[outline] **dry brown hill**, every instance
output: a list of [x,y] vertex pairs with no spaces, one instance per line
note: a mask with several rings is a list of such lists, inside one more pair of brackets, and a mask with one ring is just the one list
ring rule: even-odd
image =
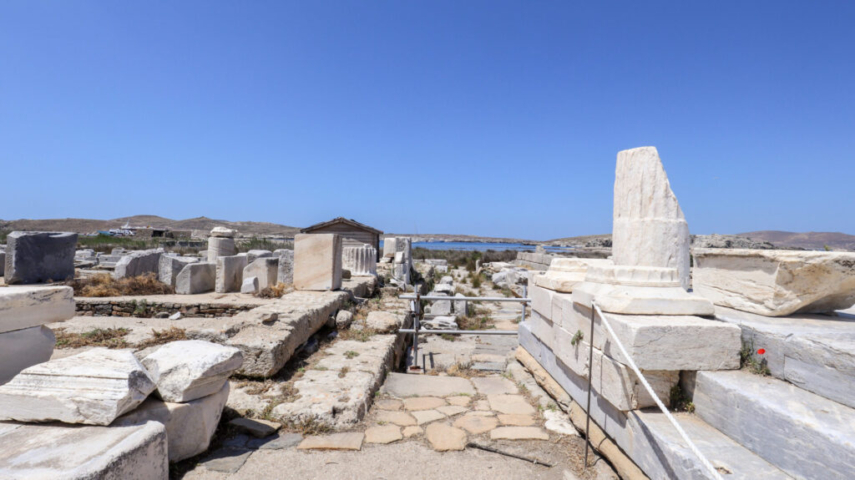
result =
[[152,215],[138,215],[108,220],[78,219],[73,218],[32,220],[24,219],[8,221],[0,220],[0,230],[43,231],[64,231],[82,233],[91,233],[101,230],[108,230],[112,228],[119,228],[126,224],[137,227],[143,227],[168,228],[174,230],[191,230],[201,232],[209,231],[216,226],[223,226],[237,230],[241,235],[280,235],[289,237],[299,232],[299,228],[295,227],[264,222],[234,222],[203,217],[180,220],[175,220]]

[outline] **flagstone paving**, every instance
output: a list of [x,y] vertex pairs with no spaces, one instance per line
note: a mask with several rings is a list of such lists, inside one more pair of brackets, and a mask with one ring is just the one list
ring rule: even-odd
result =
[[[523,377],[526,371],[507,367],[517,366],[512,354],[517,345],[516,336],[470,336],[466,363],[448,371],[428,369],[428,374],[389,373],[377,395],[366,403],[367,411],[363,419],[348,432],[312,434],[279,433],[273,438],[288,437],[288,442],[273,440],[274,448],[253,447],[247,442],[221,449],[209,460],[182,476],[189,480],[257,480],[261,478],[346,478],[371,479],[404,476],[411,478],[539,479],[596,478],[600,477],[580,475],[584,442],[552,401],[539,396],[535,382]],[[520,311],[498,303],[490,306],[497,328],[516,329]],[[555,465],[551,467],[478,449],[474,446],[483,446]],[[483,289],[482,294],[496,295]]]

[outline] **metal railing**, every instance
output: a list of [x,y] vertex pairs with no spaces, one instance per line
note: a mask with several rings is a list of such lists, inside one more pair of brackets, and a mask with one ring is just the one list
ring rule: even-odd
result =
[[639,379],[649,394],[692,451],[701,461],[703,465],[716,480],[723,480],[719,473],[699,450],[661,401],[628,353],[618,338],[600,307],[594,301],[591,316],[591,329],[589,363],[588,386],[586,432],[587,440],[584,464],[587,469],[588,445],[592,450],[590,430],[591,389],[593,373],[593,365],[592,361],[594,345],[593,339],[595,318],[594,313],[599,314],[601,320],[611,338],[618,347],[623,357]]
[[421,318],[424,314],[421,310],[421,301],[447,301],[452,302],[469,301],[507,302],[522,303],[520,323],[525,322],[526,304],[532,301],[527,297],[527,287],[523,285],[523,298],[495,297],[460,297],[421,295],[417,292],[411,295],[407,294],[398,296],[403,300],[410,300],[410,309],[414,318],[414,327],[410,329],[399,329],[397,333],[413,334],[413,366],[418,368],[418,343],[419,335],[439,334],[460,335],[517,335],[518,331],[484,330],[451,330],[425,329],[421,328]]

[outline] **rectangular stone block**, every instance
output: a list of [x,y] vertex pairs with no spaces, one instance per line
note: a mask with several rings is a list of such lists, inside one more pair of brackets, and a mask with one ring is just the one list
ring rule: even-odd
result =
[[31,366],[48,361],[52,355],[55,343],[55,337],[52,331],[43,325],[10,332],[0,333],[0,385],[5,384],[23,370]]
[[190,264],[186,265],[179,274],[176,280],[176,293],[181,294],[196,294],[209,292],[214,290],[216,281],[216,266],[214,263],[200,262],[201,263]]
[[[303,344],[329,320],[345,303],[349,297],[348,292],[302,292],[298,291],[284,296],[278,301],[231,317],[236,322],[246,322],[252,325],[244,328],[227,340],[226,345],[237,347],[243,354],[244,361],[238,374],[269,377],[279,371],[287,362],[299,346]],[[269,317],[275,313],[277,317],[277,321],[267,324],[257,320],[260,316]]]
[[294,240],[294,287],[298,290],[336,290],[341,288],[342,276],[342,258],[341,237],[335,234],[297,234]]
[[531,315],[526,321],[529,325],[534,336],[536,337],[549,348],[553,350],[554,346],[553,340],[554,338],[554,326],[553,322],[549,321],[536,311],[532,311]]
[[[655,406],[655,402],[630,368],[612,359],[600,350],[595,348],[593,354],[593,369],[592,386],[599,395],[621,411],[626,411]],[[560,327],[555,327],[555,347],[553,351],[558,359],[578,376],[587,378],[589,371],[590,344],[580,339],[573,344],[574,335]],[[667,404],[670,396],[670,390],[679,380],[679,371],[658,371],[642,370],[654,391],[663,402]]]
[[855,410],[801,389],[787,382],[742,371],[726,372],[698,372],[694,394],[695,413],[703,420],[773,464],[797,478],[850,479],[855,471]]
[[123,256],[116,264],[113,274],[114,278],[118,279],[138,276],[150,273],[158,274],[160,262],[160,257],[164,254],[163,249],[156,249],[152,250],[136,251]]
[[167,451],[167,433],[163,425],[156,422],[149,422],[141,425],[125,426],[68,426],[60,424],[41,425],[5,424],[0,425],[0,443],[5,447],[0,450],[0,478],[11,480],[54,479],[137,479],[144,480],[167,479],[169,475]]
[[[735,369],[740,367],[741,333],[725,322],[693,316],[654,316],[607,314],[613,330],[638,367],[643,370],[712,370]],[[590,341],[591,309],[574,301],[571,308],[562,310],[563,320],[562,324],[566,331],[574,333],[580,330],[586,341]],[[602,324],[600,317],[596,314],[593,344],[612,358],[628,365],[616,344]]]
[[247,265],[248,257],[241,255],[235,256],[225,256],[217,258],[215,289],[216,293],[240,292],[243,280],[243,272]]
[[258,286],[259,290],[266,288],[271,287],[276,285],[278,273],[279,257],[261,257],[248,264],[243,271],[243,278],[256,277],[259,284]]
[[180,257],[163,255],[159,258],[158,271],[158,280],[163,283],[175,287],[176,285],[176,279],[183,267],[190,263],[197,263],[200,259],[196,257]]
[[169,462],[177,462],[199,454],[207,450],[216,428],[229,395],[229,385],[227,381],[218,392],[186,403],[175,403],[167,402],[151,397],[133,411],[116,420],[110,428],[132,425],[143,425],[149,422],[157,422],[165,427],[167,436]]
[[279,260],[277,276],[277,283],[282,283],[288,285],[293,284],[294,250],[284,250],[277,250]]
[[11,286],[0,289],[0,333],[23,329],[55,322],[60,322],[72,318],[75,313],[75,302],[72,288],[65,286],[51,286],[37,287]]
[[563,311],[565,308],[572,309],[572,294],[554,292],[551,296],[552,309],[551,318],[552,322],[557,325],[562,325]]
[[111,350],[104,348],[95,348],[72,356],[53,360],[29,367],[0,388],[0,419],[37,423],[55,421],[67,423],[97,425],[108,425],[115,419],[139,405],[156,388],[145,369],[129,350]]
[[695,291],[718,305],[767,316],[784,316],[796,313],[825,313],[848,308],[855,304],[855,252],[822,252],[771,250],[725,249],[694,249],[693,287]]
[[553,310],[552,299],[555,292],[531,284],[528,288],[528,294],[532,301],[531,306],[532,310],[540,314],[545,319],[553,323]]
[[7,238],[4,278],[6,284],[22,284],[45,283],[51,281],[63,281],[74,277],[74,255],[78,237],[76,233],[38,232],[20,232],[16,231],[9,234]]

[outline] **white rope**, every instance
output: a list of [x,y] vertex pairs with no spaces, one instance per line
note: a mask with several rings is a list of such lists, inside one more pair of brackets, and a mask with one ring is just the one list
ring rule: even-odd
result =
[[[699,458],[704,466],[712,474],[712,478],[719,480],[723,480],[719,473],[715,469],[707,459],[698,449],[683,429],[660,400],[635,363],[629,355],[617,337],[602,311],[596,303],[592,303],[608,332],[617,345],[624,358],[636,374],[659,408],[665,415],[691,449],[694,454]],[[590,348],[594,348],[592,340]],[[593,365],[588,367],[592,369]]]

